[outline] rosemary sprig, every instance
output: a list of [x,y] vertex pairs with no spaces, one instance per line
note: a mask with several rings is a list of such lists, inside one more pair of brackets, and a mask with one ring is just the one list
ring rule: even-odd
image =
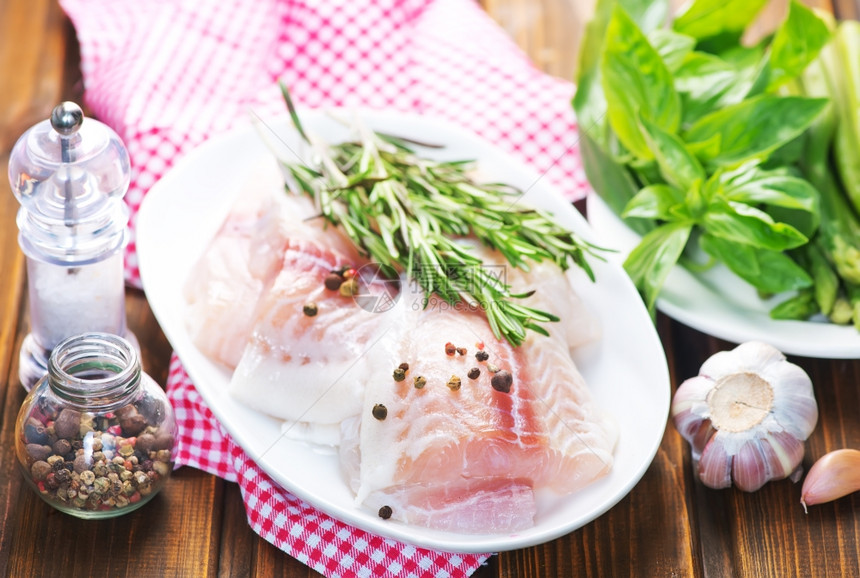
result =
[[452,306],[460,302],[484,309],[493,332],[518,347],[525,339],[527,330],[549,335],[543,324],[560,320],[555,315],[515,302],[535,292],[513,293],[510,286],[488,272],[479,258],[455,238],[471,235],[486,245],[499,251],[511,265],[527,270],[531,261],[551,260],[566,270],[572,260],[594,279],[585,254],[595,254],[596,247],[558,225],[545,212],[518,207],[514,200],[522,192],[504,184],[478,184],[469,177],[470,161],[439,162],[419,157],[406,139],[376,133],[359,126],[360,141],[329,146],[310,137],[305,131],[285,87],[281,86],[289,112],[299,134],[312,146],[320,165],[316,168],[285,162],[296,186],[315,200],[323,218],[342,229],[367,256],[378,263],[406,273],[425,291],[424,307],[434,293]]

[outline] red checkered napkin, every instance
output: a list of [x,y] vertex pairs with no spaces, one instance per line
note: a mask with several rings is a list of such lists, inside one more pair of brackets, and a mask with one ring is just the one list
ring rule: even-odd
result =
[[[583,197],[588,188],[576,149],[577,129],[571,106],[572,84],[538,72],[504,32],[472,0],[151,0],[131,3],[118,0],[59,0],[75,26],[80,44],[86,103],[96,116],[114,128],[127,144],[132,162],[132,183],[126,199],[131,209],[132,239],[125,259],[128,282],[140,286],[134,236],[137,210],[147,191],[181,156],[211,136],[248,121],[251,112],[264,118],[285,111],[275,82],[284,79],[299,105],[310,107],[358,105],[441,117],[471,130],[529,164],[573,200]],[[432,552],[373,536],[324,515],[275,485],[225,433],[174,358],[167,388],[179,416],[180,438],[177,463],[198,467],[241,485],[251,525],[263,537],[326,576],[467,576],[487,558]]]

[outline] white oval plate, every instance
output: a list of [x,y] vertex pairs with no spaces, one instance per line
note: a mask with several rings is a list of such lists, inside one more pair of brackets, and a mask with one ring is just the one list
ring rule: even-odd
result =
[[[734,343],[756,340],[766,342],[787,354],[821,358],[860,358],[860,333],[852,326],[841,326],[823,321],[795,321],[770,319],[769,312],[785,295],[763,300],[759,298],[754,288],[736,276],[724,266],[719,265],[704,273],[693,273],[678,265],[671,271],[657,300],[658,309],[675,319],[697,330]],[[609,207],[595,192],[587,198],[587,212],[589,223],[604,245],[619,250],[612,257],[620,265],[640,239]]]
[[[568,496],[540,499],[535,527],[515,534],[461,535],[381,520],[376,514],[359,509],[339,471],[337,456],[281,436],[280,422],[241,405],[227,394],[228,372],[205,358],[190,341],[183,322],[185,305],[181,290],[190,269],[212,238],[253,168],[272,154],[256,129],[249,125],[212,139],[187,155],[150,190],[140,210],[137,225],[137,248],[143,285],[152,310],[204,399],[231,436],[270,476],[288,490],[332,516],[366,530],[412,544],[445,551],[478,553],[515,549],[543,543],[577,529],[607,511],[632,489],[650,465],[661,441],[667,420],[670,397],[670,381],[664,352],[652,322],[628,277],[617,264],[591,259],[598,280],[592,284],[583,273],[577,276],[577,290],[602,324],[603,339],[578,351],[575,358],[598,403],[613,414],[621,430],[611,474],[584,490]],[[560,223],[589,238],[593,236],[582,216],[537,174],[471,134],[434,118],[368,111],[359,115],[370,128],[430,143],[446,144],[445,149],[423,149],[423,154],[450,159],[476,159],[482,174],[527,190],[524,202],[551,211]],[[305,126],[331,143],[350,138],[344,126],[320,111],[307,110],[301,114]],[[279,155],[301,150],[297,135],[286,117],[265,123],[268,140],[282,148]]]

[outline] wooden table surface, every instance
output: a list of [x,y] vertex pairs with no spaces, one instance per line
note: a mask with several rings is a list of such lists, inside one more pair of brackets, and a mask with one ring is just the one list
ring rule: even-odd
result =
[[[317,574],[264,541],[248,527],[237,485],[187,467],[176,472],[162,494],[141,510],[110,521],[82,521],[52,510],[24,485],[13,451],[14,420],[25,395],[17,377],[17,358],[21,341],[28,331],[25,266],[17,244],[15,217],[18,206],[5,178],[11,146],[25,129],[48,116],[53,106],[64,99],[82,100],[75,33],[54,0],[0,0],[0,183],[0,396],[0,574],[8,576],[313,576]],[[656,458],[639,484],[614,508],[589,525],[548,544],[493,556],[475,577],[598,576],[860,576],[860,494],[802,512],[799,485],[788,481],[772,483],[754,494],[706,489],[693,478],[689,447],[669,424]],[[569,78],[580,22],[590,3],[577,0],[534,3],[523,0],[485,0],[483,4],[544,70]],[[819,424],[807,443],[805,467],[829,450],[845,447],[860,448],[860,360],[830,360],[792,357],[813,379],[820,411]],[[733,347],[661,316],[656,323],[666,351],[673,387],[698,372],[700,364],[714,352]],[[146,369],[159,383],[165,383],[170,349],[141,292],[131,290],[127,302],[129,324],[141,342]],[[858,0],[813,3],[834,10],[840,18],[858,18]],[[781,10],[778,5],[768,14],[775,19]]]

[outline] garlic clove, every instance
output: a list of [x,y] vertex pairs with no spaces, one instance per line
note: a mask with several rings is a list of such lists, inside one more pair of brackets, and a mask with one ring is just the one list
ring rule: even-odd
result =
[[785,478],[791,475],[793,471],[799,467],[804,455],[804,449],[803,442],[799,440],[791,434],[786,432],[776,432],[766,436],[764,442],[765,451],[768,455],[768,462],[771,468],[771,478],[776,480]]
[[781,363],[786,360],[785,356],[777,349],[767,344],[756,341],[750,341],[739,345],[732,350],[719,352],[710,357],[701,367],[700,374],[708,376],[716,380],[725,376],[741,372],[763,373],[770,366]]
[[770,478],[770,465],[761,440],[751,440],[743,444],[735,456],[733,462],[732,477],[736,486],[743,491],[752,492],[761,488]]
[[708,419],[702,418],[707,409],[706,396],[713,387],[713,381],[706,377],[698,376],[686,380],[677,390],[673,398],[671,412],[676,428],[685,439],[694,439],[698,441],[694,446],[694,453],[698,456],[714,431]]
[[698,474],[701,481],[707,486],[714,489],[719,489],[726,488],[731,486],[733,457],[726,452],[726,447],[719,438],[720,434],[718,433],[713,436],[704,449],[698,465]]
[[814,505],[828,502],[843,497],[860,490],[860,451],[851,449],[842,449],[830,452],[815,462],[807,475],[802,487],[801,503],[806,511],[808,505]]

